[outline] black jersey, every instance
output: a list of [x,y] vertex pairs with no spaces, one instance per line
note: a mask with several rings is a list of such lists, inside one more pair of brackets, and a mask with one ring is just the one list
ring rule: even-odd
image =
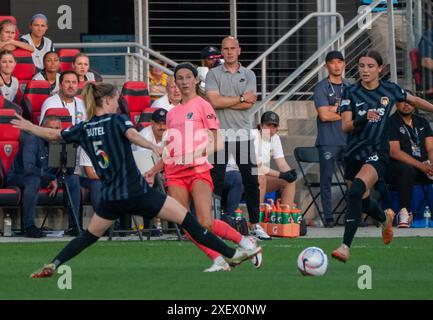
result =
[[376,153],[378,153],[384,156],[389,156],[388,126],[390,113],[395,103],[405,101],[406,97],[406,92],[394,83],[386,81],[380,81],[379,86],[373,90],[366,89],[359,82],[345,89],[343,94],[343,98],[341,104],[341,112],[351,111],[353,115],[353,121],[363,116],[370,110],[376,110],[380,116],[380,119],[375,121],[370,120],[363,126],[354,129],[348,136],[345,157],[363,161]]
[[82,122],[76,125],[62,131],[61,134],[64,140],[69,143],[78,143],[85,151],[89,157],[98,176],[100,177],[102,185],[102,199],[106,201],[122,200],[142,195],[147,191],[147,184],[137,168],[132,152],[130,142],[125,135],[128,129],[133,128],[133,124],[126,115],[120,114],[107,114],[100,116],[95,116],[91,120]]

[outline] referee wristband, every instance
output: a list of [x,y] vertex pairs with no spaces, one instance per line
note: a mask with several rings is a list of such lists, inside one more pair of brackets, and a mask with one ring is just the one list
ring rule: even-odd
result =
[[365,115],[364,115],[353,121],[353,126],[356,128],[363,126],[368,122],[367,115],[366,113]]

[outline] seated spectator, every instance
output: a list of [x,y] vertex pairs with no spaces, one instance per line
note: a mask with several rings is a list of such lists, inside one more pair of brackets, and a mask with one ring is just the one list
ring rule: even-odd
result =
[[102,77],[97,73],[90,70],[90,60],[88,56],[83,53],[79,53],[74,57],[72,67],[75,72],[79,75],[79,80],[80,84],[84,82],[91,81],[95,81],[99,82],[103,81]]
[[41,71],[34,75],[33,80],[45,80],[49,82],[51,87],[50,92],[51,95],[55,94],[59,91],[60,75],[59,70],[60,72],[60,61],[57,51],[46,52],[43,58],[43,68]]
[[29,44],[34,50],[32,53],[33,62],[37,69],[37,71],[44,69],[44,60],[46,53],[54,51],[53,42],[49,38],[45,37],[46,32],[48,28],[48,18],[43,14],[39,13],[34,15],[31,19],[29,27],[30,29],[30,33],[20,36],[20,41]]
[[386,181],[396,188],[399,206],[398,223],[398,228],[409,228],[411,221],[411,215],[410,211],[412,199],[412,189],[415,184],[431,184],[433,177],[433,133],[428,121],[414,113],[414,107],[405,102],[397,103],[397,110],[391,117],[389,131],[389,140],[391,160],[387,169],[386,176]]
[[[139,132],[145,139],[151,142],[160,146],[163,146],[163,142],[162,138],[166,130],[166,116],[168,111],[162,108],[156,110],[152,113],[151,120],[151,125],[144,128]],[[133,150],[138,150],[143,148],[133,144]]]
[[169,76],[167,82],[167,92],[165,95],[158,99],[153,102],[151,106],[153,108],[162,108],[168,111],[169,111],[175,106],[180,103],[181,99],[181,94],[179,89],[176,84],[173,76]]
[[205,82],[206,76],[208,71],[213,68],[220,65],[223,62],[220,50],[217,48],[212,46],[208,46],[203,48],[201,52],[201,67],[197,68],[199,76],[199,87],[201,95],[205,96]]
[[[165,95],[167,92],[166,88],[167,86],[168,75],[160,68],[149,65],[149,92],[152,102]],[[168,65],[162,61],[158,59],[154,59],[153,61],[165,67]]]
[[7,19],[0,22],[0,52],[5,50],[9,51],[13,51],[18,48],[32,52],[34,51],[34,48],[28,44],[20,41],[15,40],[17,29],[16,25],[10,20]]
[[433,28],[424,32],[418,46],[420,54],[421,62],[422,89],[422,90],[427,91],[430,89],[433,89]]
[[[290,206],[295,206],[295,182],[297,177],[295,170],[292,170],[285,160],[280,138],[277,133],[279,125],[279,117],[275,112],[267,111],[262,115],[258,130],[253,130],[254,142],[256,150],[258,164],[260,193],[260,200],[263,204],[265,194],[273,191],[282,190],[281,200],[281,204],[286,204]],[[269,168],[271,157],[273,158],[278,168],[278,171]]]
[[16,61],[14,56],[13,56],[12,52],[8,51],[4,51],[0,53],[0,94],[6,99],[13,102],[15,101],[19,88],[19,83],[16,77],[12,76],[16,65]]
[[62,73],[59,79],[60,85],[60,89],[58,93],[46,99],[43,104],[41,108],[40,123],[44,117],[46,110],[52,108],[67,108],[72,117],[72,123],[73,125],[77,124],[86,119],[86,111],[85,106],[82,99],[77,97],[78,89],[79,75],[74,71],[70,70]]
[[[56,176],[57,168],[48,168],[48,142],[38,137],[31,135],[27,135],[22,140],[20,144],[20,148],[7,177],[6,186],[16,186],[23,189],[22,212],[24,231],[26,237],[39,238],[44,236],[41,229],[35,226],[36,209],[38,198],[38,192],[40,188],[48,188],[50,191],[49,196],[55,198],[58,186]],[[68,184],[73,203],[80,204],[79,181],[76,175],[70,173],[66,177],[66,183]],[[56,116],[47,116],[43,122],[43,127],[57,129],[61,129],[61,122]],[[71,212],[69,212],[69,225],[73,231],[71,235],[78,235],[78,229]]]

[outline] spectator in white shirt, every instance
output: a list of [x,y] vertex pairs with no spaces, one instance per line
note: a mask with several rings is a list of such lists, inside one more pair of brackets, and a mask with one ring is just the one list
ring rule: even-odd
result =
[[181,99],[181,95],[180,91],[175,82],[173,76],[169,76],[168,80],[167,81],[167,94],[166,94],[160,98],[154,101],[151,106],[153,108],[162,108],[168,111],[169,111],[175,106],[180,103]]
[[58,93],[46,99],[43,104],[41,109],[41,113],[39,121],[42,122],[44,116],[47,109],[54,108],[67,108],[69,112],[72,117],[72,124],[74,125],[86,120],[86,111],[85,106],[82,99],[77,97],[79,78],[75,71],[70,70],[62,73],[60,77],[60,89]]
[[[166,116],[168,111],[162,108],[155,110],[152,114],[151,121],[151,125],[144,128],[139,132],[145,139],[151,142],[160,146],[163,146],[163,136],[166,130]],[[133,150],[139,150],[143,148],[135,145],[134,144]]]

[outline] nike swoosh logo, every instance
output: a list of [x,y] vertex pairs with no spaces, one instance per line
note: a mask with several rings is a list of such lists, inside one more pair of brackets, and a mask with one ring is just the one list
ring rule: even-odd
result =
[[347,219],[346,222],[353,222],[356,220],[354,219]]
[[364,102],[356,102],[356,107],[360,106],[364,104]]
[[420,131],[424,130],[424,128],[420,128]]

